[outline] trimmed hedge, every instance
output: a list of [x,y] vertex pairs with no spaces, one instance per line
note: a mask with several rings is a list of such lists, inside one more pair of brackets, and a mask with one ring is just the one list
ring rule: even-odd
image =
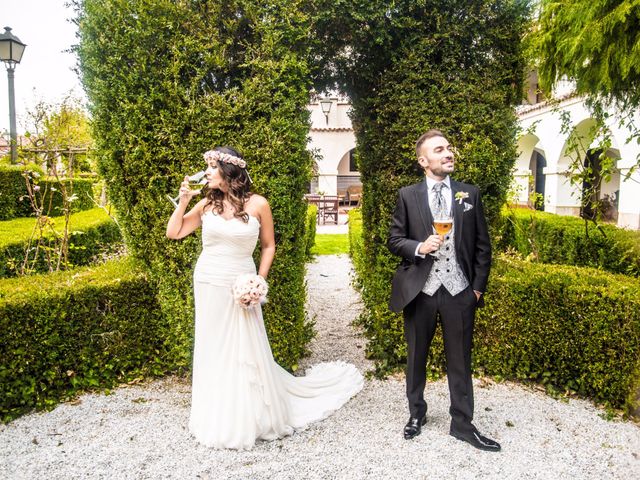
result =
[[312,334],[305,315],[305,232],[307,205],[302,199],[311,177],[312,157],[307,148],[310,115],[307,109],[311,87],[308,63],[309,18],[301,10],[303,2],[287,0],[259,1],[251,0],[180,2],[166,0],[124,2],[119,0],[85,0],[76,3],[80,39],[77,51],[83,83],[91,105],[93,135],[98,166],[108,188],[109,197],[118,212],[127,245],[133,255],[145,262],[158,284],[160,307],[175,329],[170,334],[176,349],[170,353],[177,368],[189,368],[191,357],[193,302],[191,290],[185,288],[201,243],[196,234],[177,243],[165,237],[166,224],[173,210],[165,195],[176,192],[184,175],[204,168],[202,154],[216,145],[232,145],[245,155],[255,191],[268,198],[273,212],[276,238],[276,255],[269,275],[270,301],[264,308],[265,322],[275,359],[284,367],[294,370]]
[[310,260],[312,257],[311,250],[315,243],[316,230],[317,220],[317,215],[318,209],[316,205],[308,205],[307,210],[306,224],[305,235],[305,255],[307,260]]
[[[389,252],[386,244],[392,215],[400,187],[423,181],[424,175],[416,161],[415,143],[419,136],[432,127],[440,129],[457,149],[455,179],[476,185],[481,191],[486,214],[490,224],[497,220],[511,181],[511,173],[517,153],[516,147],[517,123],[514,108],[520,101],[524,67],[521,40],[527,21],[527,2],[483,0],[471,2],[464,0],[398,0],[390,7],[389,2],[322,2],[328,11],[318,18],[318,48],[326,52],[326,71],[335,76],[338,85],[352,100],[351,116],[357,141],[355,156],[363,185],[362,211],[365,264],[366,272],[362,276],[366,323],[399,332],[394,318],[386,307],[392,276],[400,259]],[[383,337],[377,337],[369,344],[382,364],[394,365],[398,346]]]
[[640,384],[640,280],[622,275],[612,274],[589,268],[531,263],[503,257],[496,261],[491,275],[484,309],[479,309],[476,326],[475,365],[490,375],[521,380],[531,380],[545,384],[552,390],[575,392],[610,407],[623,409],[630,414],[638,405],[635,396]]
[[[29,201],[24,175],[25,167],[15,166],[0,166],[0,220],[7,220],[15,218],[33,216],[34,212]],[[71,204],[71,212],[77,212],[95,208],[93,187],[94,179],[88,178],[62,179],[67,186],[72,185],[74,194],[78,197]],[[37,193],[39,200],[45,195],[44,204],[51,202],[51,207],[48,211],[50,215],[61,215],[63,202],[59,181],[49,178],[42,178],[37,181],[41,193]]]
[[[640,280],[628,276],[612,274],[589,268],[532,263],[500,256],[494,263],[485,298],[485,307],[478,310],[474,339],[474,371],[505,379],[530,380],[545,384],[550,390],[575,392],[611,407],[623,409],[630,413],[638,406],[635,395],[640,385]],[[389,312],[386,300],[367,306],[376,313],[372,316],[363,315],[360,321],[369,340],[367,354],[375,359],[378,374],[404,366],[406,355],[402,316]],[[362,293],[363,300],[371,302],[380,297],[369,293],[371,282],[362,282],[363,275],[368,275],[358,211],[352,211],[349,220],[352,257],[357,276],[356,285]],[[435,335],[427,371],[430,377],[439,377],[446,369],[441,335]],[[389,286],[377,285],[388,296]]]
[[[102,208],[94,209],[72,214],[69,220],[69,258],[70,266],[78,266],[87,265],[98,255],[109,252],[123,243],[120,229]],[[36,220],[32,218],[22,218],[0,222],[0,278],[16,276],[17,272],[22,264],[28,244],[33,232]],[[48,233],[45,248],[41,249],[37,261],[33,267],[36,272],[48,272],[48,264],[45,256],[47,247],[55,245],[55,239]],[[53,220],[58,230],[64,227],[64,217],[54,217]]]
[[96,388],[105,388],[146,375],[158,375],[168,370],[162,359],[167,348],[164,333],[167,327],[156,301],[156,293],[140,265],[129,258],[109,262],[97,267],[87,267],[70,271],[12,279],[0,279],[0,413],[0,417],[6,421],[32,409],[47,408],[84,390]]
[[605,224],[595,225],[578,217],[564,216],[521,208],[502,210],[502,224],[499,240],[499,247],[503,250],[511,248],[527,259],[547,263],[594,267],[612,272],[640,277],[640,232],[621,229],[613,225]]

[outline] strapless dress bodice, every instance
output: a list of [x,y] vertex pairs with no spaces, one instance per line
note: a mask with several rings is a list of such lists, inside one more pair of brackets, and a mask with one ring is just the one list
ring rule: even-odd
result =
[[246,273],[256,273],[256,268],[252,256],[260,232],[260,223],[256,217],[250,216],[247,223],[235,217],[228,220],[221,216],[208,211],[202,215],[202,242],[203,248],[194,271],[194,281],[219,285],[232,285],[238,275]]

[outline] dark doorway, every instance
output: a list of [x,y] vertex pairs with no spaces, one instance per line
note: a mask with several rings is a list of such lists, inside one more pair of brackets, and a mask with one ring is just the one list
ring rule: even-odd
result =
[[545,180],[544,169],[547,165],[545,157],[538,151],[534,149],[530,164],[530,170],[533,174],[532,191],[532,204],[535,209],[543,211],[544,209],[545,187]]
[[588,151],[584,161],[584,166],[585,170],[588,174],[584,177],[582,188],[581,217],[588,219],[596,219],[598,201],[600,194],[601,180],[601,161],[602,149],[592,149]]

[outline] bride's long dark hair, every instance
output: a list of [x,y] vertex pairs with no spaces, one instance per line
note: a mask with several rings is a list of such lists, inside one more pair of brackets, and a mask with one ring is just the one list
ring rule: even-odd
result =
[[[249,219],[249,215],[243,210],[246,202],[252,194],[250,190],[251,183],[246,169],[228,162],[218,161],[217,165],[221,175],[222,179],[227,184],[227,192],[217,189],[209,189],[206,195],[207,200],[205,208],[211,205],[213,210],[219,215],[223,215],[224,207],[223,201],[226,197],[234,210],[234,217],[238,218],[247,223]],[[216,147],[212,150],[228,154],[239,158],[243,158],[241,154],[231,147],[225,146],[220,147]]]

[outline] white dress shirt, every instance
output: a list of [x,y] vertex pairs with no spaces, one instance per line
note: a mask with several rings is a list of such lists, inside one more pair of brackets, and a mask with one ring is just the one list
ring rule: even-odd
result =
[[[442,182],[448,188],[443,188],[442,192],[445,204],[445,211],[450,211],[451,207],[452,197],[451,183],[450,176],[447,175]],[[439,182],[428,176],[425,176],[425,180],[427,185],[427,201],[432,212],[434,209],[433,201],[435,194],[433,191],[433,187]],[[420,242],[417,247],[415,251],[415,256],[423,258],[427,256],[418,252],[424,242]]]

